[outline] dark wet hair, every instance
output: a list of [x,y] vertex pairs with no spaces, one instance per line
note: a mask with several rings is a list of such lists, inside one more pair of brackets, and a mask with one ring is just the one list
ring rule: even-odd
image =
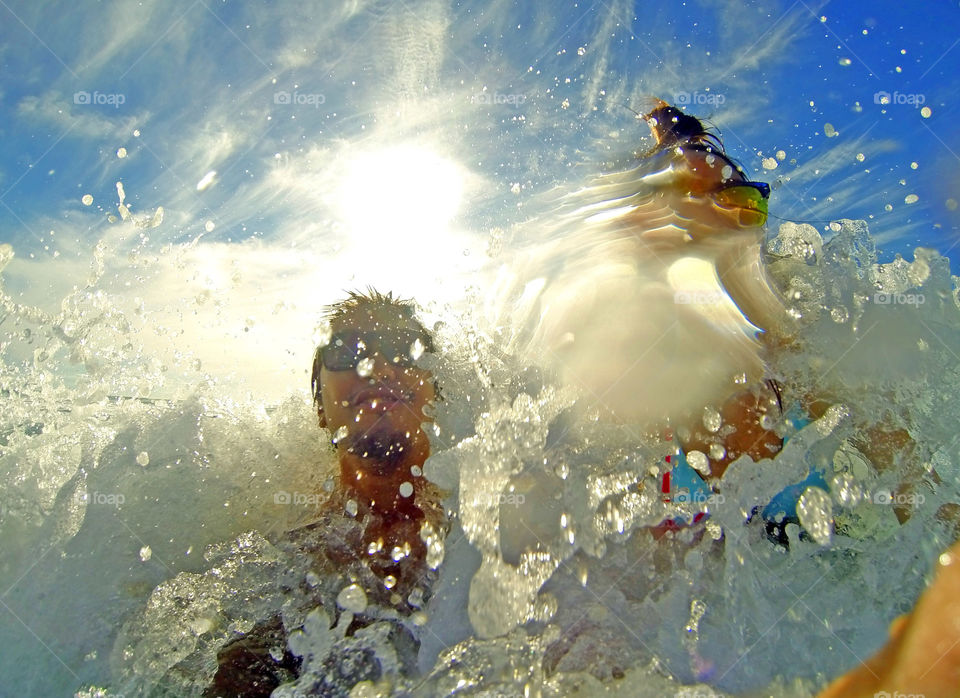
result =
[[[658,142],[653,151],[657,152],[665,148],[678,146],[685,149],[713,153],[724,160],[745,179],[747,178],[742,165],[727,154],[720,137],[707,129],[701,120],[659,99],[656,107],[644,116],[655,132]],[[766,189],[764,196],[769,196],[769,185],[765,185]]]
[[[346,298],[328,306],[324,315],[330,324],[331,331],[335,333],[356,323],[358,318],[371,320],[375,330],[385,330],[403,328],[412,330],[423,336],[426,351],[433,351],[432,335],[415,316],[415,306],[413,301],[396,297],[390,292],[384,294],[369,286],[366,292],[356,291],[349,291]],[[322,391],[320,374],[323,363],[322,345],[315,349],[311,379],[311,387],[318,416],[323,422]]]
[[648,121],[653,120],[656,125],[661,145],[666,146],[689,141],[699,142],[707,141],[723,153],[723,147],[718,137],[708,131],[699,119],[693,116],[686,114],[678,108],[665,103],[661,104],[644,116]]

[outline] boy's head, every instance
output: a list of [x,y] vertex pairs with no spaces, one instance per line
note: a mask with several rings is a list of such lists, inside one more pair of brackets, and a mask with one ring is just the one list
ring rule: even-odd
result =
[[429,452],[429,444],[419,425],[429,419],[422,411],[435,397],[433,378],[429,372],[414,365],[420,355],[433,349],[431,336],[416,318],[411,303],[371,290],[367,294],[351,293],[348,298],[330,308],[330,341],[315,351],[312,378],[312,386],[321,426],[327,427],[333,435],[339,458],[344,485],[357,491],[376,505],[388,507],[410,489],[400,487],[404,482],[417,483],[410,470],[413,465],[422,465]]

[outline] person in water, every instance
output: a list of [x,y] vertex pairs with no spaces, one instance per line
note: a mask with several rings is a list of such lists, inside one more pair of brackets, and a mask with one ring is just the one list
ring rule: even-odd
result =
[[431,420],[425,411],[437,397],[432,375],[415,364],[424,352],[433,352],[432,336],[415,317],[413,304],[371,290],[368,294],[351,293],[346,300],[333,306],[329,316],[330,338],[315,351],[311,383],[320,425],[331,432],[339,463],[340,481],[331,504],[344,508],[364,524],[362,544],[371,566],[381,576],[401,577],[398,561],[408,559],[419,565],[425,560],[424,526],[438,528],[442,518],[438,491],[423,477],[422,470],[431,448],[421,425]]
[[[352,293],[328,310],[329,335],[314,353],[311,387],[320,426],[329,430],[339,466],[339,480],[316,522],[285,534],[277,544],[311,557],[324,573],[318,588],[318,602],[331,613],[338,604],[337,592],[351,583],[361,587],[366,598],[381,606],[391,606],[403,617],[427,601],[439,559],[429,557],[427,543],[442,538],[446,525],[441,503],[442,493],[423,477],[423,466],[431,449],[422,425],[431,420],[426,411],[438,395],[431,373],[415,364],[422,354],[433,351],[432,337],[415,316],[413,304],[371,289],[366,293]],[[204,696],[269,696],[278,685],[297,679],[302,662],[289,651],[283,617],[279,615],[259,623],[250,631],[218,652],[218,669]],[[395,632],[409,643],[418,642],[400,625]],[[371,622],[359,613],[358,625]],[[328,581],[333,591],[323,597]]]

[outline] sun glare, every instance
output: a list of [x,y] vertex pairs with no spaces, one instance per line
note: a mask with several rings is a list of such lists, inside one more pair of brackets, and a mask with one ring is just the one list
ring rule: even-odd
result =
[[429,244],[432,237],[444,230],[458,210],[463,191],[463,174],[459,166],[424,147],[413,145],[401,145],[359,154],[349,162],[339,193],[338,202],[343,220],[362,243],[387,244],[401,234],[408,241]]

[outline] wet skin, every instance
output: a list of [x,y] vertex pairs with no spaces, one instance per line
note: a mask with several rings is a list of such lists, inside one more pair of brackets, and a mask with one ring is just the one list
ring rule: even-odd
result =
[[[332,342],[344,337],[352,346],[360,335],[364,345],[356,358],[373,360],[368,375],[360,375],[357,366],[345,367],[321,361],[315,375],[321,389],[320,423],[334,435],[340,470],[340,488],[330,505],[342,509],[351,501],[357,505],[356,518],[364,523],[361,554],[378,577],[394,576],[398,591],[417,582],[425,563],[426,549],[420,533],[425,522],[442,527],[438,492],[422,475],[421,469],[430,453],[429,441],[421,426],[430,420],[423,410],[435,400],[434,382],[431,373],[414,365],[409,353],[414,340],[423,333],[425,345],[430,343],[422,328],[388,309],[358,311],[336,323]],[[379,342],[377,337],[410,329],[410,341]],[[402,553],[399,562],[394,554],[398,549]]]
[[344,427],[348,434],[337,442],[337,453],[340,464],[342,486],[355,494],[362,503],[379,512],[394,511],[408,500],[412,504],[413,496],[403,497],[400,492],[401,485],[408,481],[416,490],[421,479],[411,473],[412,466],[422,466],[429,453],[429,443],[420,425],[430,419],[422,411],[434,399],[434,388],[430,373],[414,366],[398,366],[378,353],[373,356],[373,370],[368,377],[361,377],[355,369],[332,371],[323,366],[321,372],[323,413],[326,426],[334,434]]

